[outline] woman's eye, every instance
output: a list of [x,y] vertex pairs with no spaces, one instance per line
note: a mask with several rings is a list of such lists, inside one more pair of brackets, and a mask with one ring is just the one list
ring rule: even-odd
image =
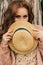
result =
[[20,18],[20,15],[17,15],[14,17],[19,18]]
[[25,18],[26,18],[29,16],[27,15],[22,16]]

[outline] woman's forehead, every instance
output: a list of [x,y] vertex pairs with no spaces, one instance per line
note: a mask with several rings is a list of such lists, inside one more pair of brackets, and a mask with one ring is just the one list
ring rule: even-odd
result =
[[13,9],[13,12],[19,15],[21,15],[28,14],[28,10],[24,7],[19,7],[21,8]]
[[22,7],[20,9],[19,7],[16,13],[17,14],[28,14],[28,10],[26,8]]

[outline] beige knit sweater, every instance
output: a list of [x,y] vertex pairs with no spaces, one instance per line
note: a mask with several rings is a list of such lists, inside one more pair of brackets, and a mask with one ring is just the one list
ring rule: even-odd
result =
[[[42,63],[43,63],[41,58],[40,53],[38,49],[36,49],[29,54],[24,55],[16,54],[16,57],[15,54],[7,47],[9,46],[3,47],[1,44],[0,46],[0,65],[43,65]],[[43,52],[42,51],[42,53],[43,53]]]

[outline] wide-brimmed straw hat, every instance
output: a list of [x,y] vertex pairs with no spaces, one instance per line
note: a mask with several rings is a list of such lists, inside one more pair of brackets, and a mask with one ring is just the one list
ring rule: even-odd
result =
[[13,33],[12,40],[8,42],[10,43],[8,43],[10,47],[14,52],[22,54],[26,54],[31,52],[32,51],[37,47],[38,42],[35,38],[34,40],[34,36],[35,32],[32,31],[36,28],[34,26],[28,22],[24,21],[18,21],[20,22],[16,22],[12,24],[8,30],[9,31],[13,31]]

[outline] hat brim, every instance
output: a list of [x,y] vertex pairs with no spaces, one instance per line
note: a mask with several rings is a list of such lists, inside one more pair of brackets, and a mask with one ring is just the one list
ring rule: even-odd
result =
[[[13,35],[14,33],[14,31],[19,28],[25,28],[29,31],[31,32],[32,36],[34,36],[35,32],[32,31],[35,30],[35,27],[31,24],[29,22],[25,22],[21,21],[23,22],[18,21],[20,22],[16,22],[12,24],[8,30],[9,31],[13,31]],[[37,47],[38,41],[37,40],[33,38],[34,42],[34,44],[32,48],[28,50],[22,51],[16,49],[12,41],[12,40],[8,43],[10,47],[14,52],[22,54],[26,54],[29,53]]]

